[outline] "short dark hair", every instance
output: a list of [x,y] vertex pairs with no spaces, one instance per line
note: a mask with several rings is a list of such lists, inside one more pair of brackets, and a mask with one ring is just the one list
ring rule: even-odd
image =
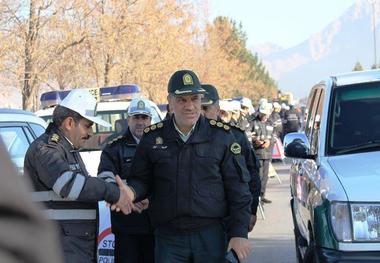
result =
[[71,117],[74,119],[75,123],[77,123],[83,118],[81,115],[74,111],[68,108],[58,105],[57,105],[53,112],[53,114],[52,119],[54,124],[59,127],[63,122],[66,118]]

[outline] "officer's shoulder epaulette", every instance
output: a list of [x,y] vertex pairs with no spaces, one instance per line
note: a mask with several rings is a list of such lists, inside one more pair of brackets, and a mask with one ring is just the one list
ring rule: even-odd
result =
[[53,133],[49,138],[49,143],[54,143],[52,144],[57,143],[59,142],[61,138],[60,137],[57,133]]
[[116,142],[122,139],[123,138],[125,137],[122,135],[120,135],[116,137],[111,140],[107,143],[107,145],[111,145]]
[[220,121],[212,120],[210,120],[209,123],[211,127],[221,128],[222,129],[226,131],[229,131],[231,129],[230,126]]
[[164,126],[163,122],[160,122],[149,126],[144,129],[144,133],[149,133],[150,131],[154,131],[154,130],[162,128]]
[[231,123],[228,124],[232,127],[231,128],[238,130],[242,132],[245,132],[245,130],[239,126],[235,124]]

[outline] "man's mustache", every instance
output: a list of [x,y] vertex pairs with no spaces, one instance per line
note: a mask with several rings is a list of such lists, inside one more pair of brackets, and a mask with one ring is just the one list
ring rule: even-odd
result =
[[90,139],[91,135],[87,135],[87,136],[81,138],[85,140],[86,140]]

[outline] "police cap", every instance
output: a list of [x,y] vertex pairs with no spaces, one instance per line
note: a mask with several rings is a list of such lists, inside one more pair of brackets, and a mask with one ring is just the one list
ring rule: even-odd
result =
[[201,86],[200,82],[198,78],[194,72],[189,70],[179,70],[174,73],[171,77],[168,84],[168,93],[173,95],[176,96],[184,96],[194,94],[201,94],[205,93],[205,91]]
[[130,103],[129,107],[128,108],[128,116],[139,115],[146,115],[150,117],[152,116],[151,110],[150,107],[150,103],[147,99],[141,98],[134,98]]
[[220,100],[217,89],[212,85],[208,84],[201,84],[202,88],[204,89],[206,93],[205,93],[203,98],[202,99],[202,105],[211,105],[215,103]]

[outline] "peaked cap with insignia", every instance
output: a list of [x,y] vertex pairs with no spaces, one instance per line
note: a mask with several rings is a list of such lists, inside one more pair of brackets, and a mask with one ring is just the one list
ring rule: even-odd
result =
[[168,84],[168,93],[173,95],[176,96],[184,96],[194,94],[201,94],[205,93],[205,90],[203,89],[197,76],[193,71],[187,70],[179,70],[174,73],[171,77]]
[[205,92],[206,92],[203,98],[202,99],[202,105],[211,105],[215,103],[220,100],[219,95],[217,90],[213,85],[207,84],[203,84],[201,85]]
[[147,99],[141,98],[134,98],[130,103],[129,107],[128,108],[128,114],[129,116],[138,115],[143,114],[141,115],[146,115],[151,117],[152,115],[150,108],[150,103]]

